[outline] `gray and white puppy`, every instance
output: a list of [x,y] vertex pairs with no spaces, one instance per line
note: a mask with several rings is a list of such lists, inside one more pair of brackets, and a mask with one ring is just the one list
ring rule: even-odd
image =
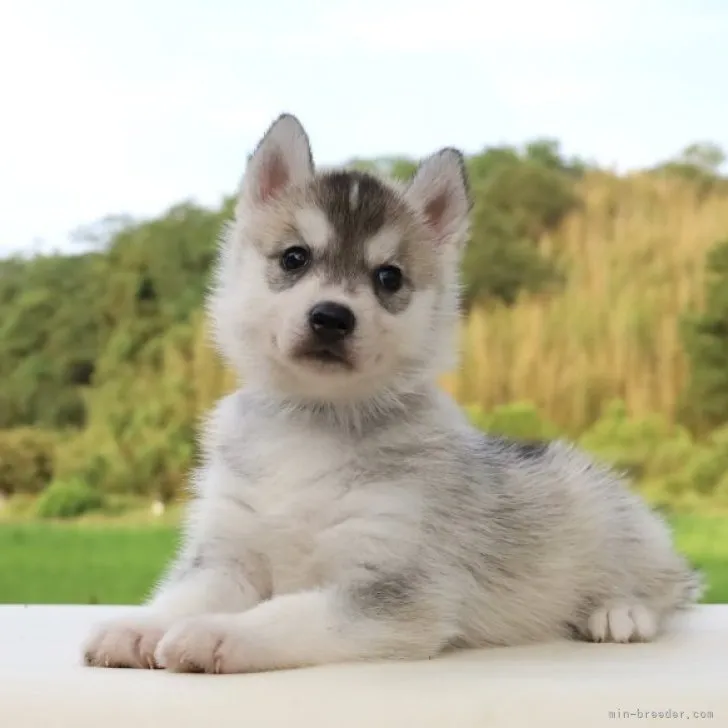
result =
[[674,550],[667,527],[616,475],[563,442],[531,446],[485,435],[472,428],[458,407],[437,387],[437,375],[453,366],[458,315],[458,268],[468,229],[470,200],[462,154],[447,148],[424,160],[408,185],[400,186],[361,172],[315,170],[306,132],[294,115],[277,118],[248,162],[233,222],[224,236],[208,309],[220,349],[246,385],[217,403],[203,437],[204,462],[195,475],[185,541],[172,568],[146,606],[96,629],[83,650],[88,665],[231,673],[380,658],[423,659],[452,647],[512,645],[577,636],[587,640],[623,642],[654,639],[671,614],[700,598],[701,579]]

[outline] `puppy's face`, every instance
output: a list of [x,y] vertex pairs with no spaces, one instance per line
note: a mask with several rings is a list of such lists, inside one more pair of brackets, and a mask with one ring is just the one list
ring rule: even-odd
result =
[[467,234],[469,202],[461,154],[447,149],[425,160],[409,185],[401,189],[367,174],[350,171],[315,172],[306,134],[296,118],[285,114],[272,125],[248,163],[235,218],[224,240],[217,270],[217,283],[209,304],[218,343],[226,356],[246,379],[254,379],[287,395],[317,400],[350,401],[411,389],[449,364],[457,315],[457,273],[460,249]]

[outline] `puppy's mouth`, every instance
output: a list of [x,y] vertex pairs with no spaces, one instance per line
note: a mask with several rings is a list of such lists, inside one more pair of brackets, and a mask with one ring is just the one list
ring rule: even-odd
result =
[[354,368],[352,359],[345,346],[338,343],[325,343],[314,341],[307,341],[295,350],[294,354],[294,358],[300,361],[328,368],[343,368],[349,370]]

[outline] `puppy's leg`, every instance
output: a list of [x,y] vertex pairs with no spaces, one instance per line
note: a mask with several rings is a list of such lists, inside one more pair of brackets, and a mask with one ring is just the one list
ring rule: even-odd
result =
[[[577,633],[584,639],[596,642],[648,642],[654,640],[661,632],[666,622],[672,615],[693,605],[701,597],[703,584],[701,575],[687,564],[683,558],[659,541],[650,541],[645,538],[640,544],[640,550],[632,543],[632,561],[626,560],[618,575],[621,579],[613,577],[591,594],[574,622]],[[649,529],[645,527],[643,532],[648,535]]]
[[634,596],[617,599],[604,599],[599,603],[593,600],[590,609],[584,612],[576,624],[577,632],[585,639],[596,642],[648,642],[654,640],[660,633],[667,619],[675,613],[692,605],[702,592],[702,580],[700,574],[689,569],[678,567],[654,571],[649,581],[635,589]]
[[279,596],[242,614],[231,615],[219,614],[196,617],[178,623],[164,636],[157,647],[156,660],[168,669],[187,672],[240,673],[357,660],[390,658],[421,659],[435,656],[454,634],[454,620],[430,595],[412,589],[406,580],[388,578],[368,583]]
[[159,667],[153,658],[157,644],[167,630],[177,621],[194,615],[212,612],[241,611],[249,608],[260,600],[260,596],[242,572],[227,570],[223,567],[219,568],[214,567],[190,569],[164,585],[153,599],[141,611],[97,625],[83,647],[83,660],[86,665],[105,667],[154,668]]

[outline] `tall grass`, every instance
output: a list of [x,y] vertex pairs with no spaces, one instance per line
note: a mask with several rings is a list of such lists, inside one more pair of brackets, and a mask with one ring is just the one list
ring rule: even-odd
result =
[[563,291],[549,297],[526,296],[510,309],[503,307],[475,311],[463,324],[462,370],[444,382],[461,402],[478,404],[485,408],[515,400],[530,400],[568,432],[578,432],[594,420],[606,400],[616,397],[623,399],[632,415],[658,411],[673,419],[686,381],[686,361],[679,334],[679,319],[688,309],[702,305],[705,253],[716,241],[728,235],[728,196],[725,192],[699,193],[695,185],[681,180],[638,175],[620,179],[607,174],[593,172],[581,182],[582,207],[571,215],[556,234],[543,241],[543,252],[560,260],[569,277]]

